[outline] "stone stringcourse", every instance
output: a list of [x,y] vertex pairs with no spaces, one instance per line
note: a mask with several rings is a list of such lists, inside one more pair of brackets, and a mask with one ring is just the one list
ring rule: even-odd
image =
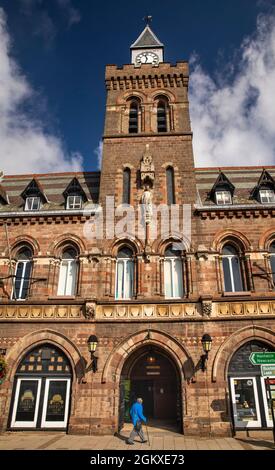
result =
[[87,321],[98,320],[118,320],[122,319],[135,320],[139,319],[148,320],[156,318],[160,320],[170,319],[185,319],[207,317],[215,318],[219,317],[240,316],[250,316],[275,315],[275,301],[225,302],[212,302],[208,302],[165,304],[160,305],[154,304],[120,305],[115,304],[97,305],[94,303],[89,303],[78,305],[25,305],[4,305],[0,307],[0,320],[40,320],[47,321],[58,320],[62,321],[79,320]]

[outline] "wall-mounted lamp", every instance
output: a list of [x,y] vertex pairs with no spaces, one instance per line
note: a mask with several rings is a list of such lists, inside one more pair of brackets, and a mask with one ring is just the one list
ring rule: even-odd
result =
[[205,371],[207,367],[208,353],[210,352],[212,344],[212,339],[210,335],[208,334],[204,334],[202,337],[201,341],[203,349],[205,354],[201,356],[201,367],[202,371]]
[[87,367],[86,372],[93,370],[94,374],[97,370],[97,363],[98,359],[94,354],[96,350],[98,344],[98,340],[96,336],[95,335],[91,335],[88,340],[87,342],[88,344],[88,348],[90,352],[91,356],[91,364]]

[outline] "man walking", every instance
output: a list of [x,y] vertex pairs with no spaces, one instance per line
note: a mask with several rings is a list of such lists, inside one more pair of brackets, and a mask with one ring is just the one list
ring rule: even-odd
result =
[[133,404],[130,410],[130,414],[132,419],[133,427],[133,428],[129,437],[127,441],[128,444],[133,445],[134,443],[134,438],[138,435],[140,438],[142,443],[148,442],[145,440],[144,435],[142,428],[142,421],[146,423],[146,418],[143,414],[143,408],[142,404],[143,402],[142,398],[137,398],[136,402]]

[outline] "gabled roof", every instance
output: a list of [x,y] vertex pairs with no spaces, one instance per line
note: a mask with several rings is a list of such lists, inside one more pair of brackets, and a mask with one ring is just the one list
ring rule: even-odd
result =
[[146,26],[140,35],[135,42],[131,45],[131,49],[134,48],[147,48],[152,47],[156,48],[157,47],[161,48],[164,47],[164,46],[153,32],[149,26],[150,25],[146,25]]
[[210,195],[212,197],[213,197],[216,191],[220,190],[225,189],[231,192],[231,194],[232,196],[235,189],[235,187],[226,176],[223,172],[220,171],[219,175],[214,184],[211,190]]
[[0,187],[0,202],[2,202],[4,204],[9,204],[9,201],[8,196],[5,190],[1,184]]
[[41,198],[44,202],[48,202],[48,200],[45,194],[42,186],[36,178],[33,178],[21,194],[21,196],[24,200],[28,197],[36,196],[37,197],[41,197]]
[[253,189],[252,192],[252,196],[255,197],[256,197],[260,189],[273,189],[275,192],[275,181],[268,171],[265,170],[267,169],[263,169],[263,170],[257,184]]
[[71,195],[80,195],[82,196],[84,201],[87,201],[87,197],[81,185],[76,177],[74,177],[66,188],[63,193],[64,197],[66,198]]

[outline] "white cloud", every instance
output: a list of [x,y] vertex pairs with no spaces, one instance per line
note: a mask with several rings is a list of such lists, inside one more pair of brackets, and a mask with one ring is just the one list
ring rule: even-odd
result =
[[197,57],[191,58],[190,93],[190,108],[192,127],[194,134],[194,151],[196,166],[260,165],[266,165],[275,164],[275,15],[259,15],[257,21],[257,29],[254,35],[244,40],[240,48],[239,54],[240,60],[232,63],[231,67],[219,73],[219,78],[215,80],[202,69]]
[[68,155],[65,150],[63,142],[56,136],[48,133],[40,122],[34,117],[23,111],[24,104],[33,97],[34,92],[15,62],[10,55],[10,39],[6,25],[6,17],[2,8],[0,8],[0,170],[2,170],[7,174],[34,172],[77,171],[82,169],[82,157],[78,152]]
[[97,166],[100,171],[101,168],[102,161],[103,147],[103,143],[101,140],[98,145],[94,151],[94,152],[97,157]]

